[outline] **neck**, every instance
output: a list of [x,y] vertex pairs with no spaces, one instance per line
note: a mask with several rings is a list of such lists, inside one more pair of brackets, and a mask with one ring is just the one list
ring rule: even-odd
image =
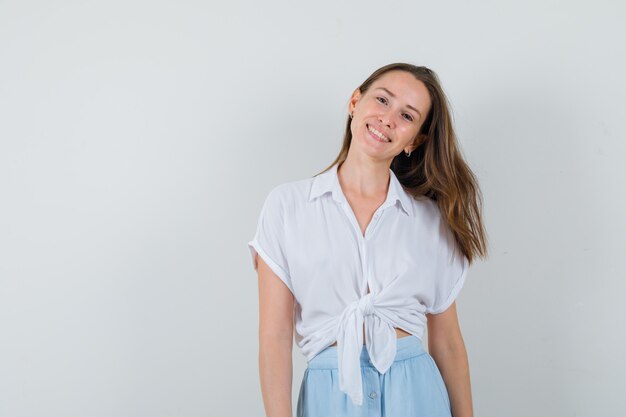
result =
[[389,172],[390,166],[386,162],[382,163],[374,163],[370,161],[362,161],[351,159],[349,156],[338,168],[338,178],[344,192],[363,198],[376,197],[387,194],[390,178]]

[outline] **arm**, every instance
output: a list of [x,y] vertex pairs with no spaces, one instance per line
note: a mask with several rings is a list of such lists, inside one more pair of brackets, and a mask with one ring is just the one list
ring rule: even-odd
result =
[[292,417],[292,360],[294,299],[290,290],[268,266],[257,254],[259,287],[259,372],[266,417]]
[[428,338],[429,353],[435,361],[442,374],[450,399],[452,415],[456,417],[473,417],[472,402],[468,358],[459,325],[456,310],[456,303],[454,302],[447,310],[439,314],[427,314]]

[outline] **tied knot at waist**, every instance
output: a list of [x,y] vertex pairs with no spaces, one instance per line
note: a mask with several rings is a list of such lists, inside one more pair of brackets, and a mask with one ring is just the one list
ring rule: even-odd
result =
[[357,307],[363,316],[368,316],[373,314],[374,312],[374,306],[372,298],[373,297],[372,293],[369,293],[359,299],[357,303]]
[[355,405],[361,405],[363,401],[363,392],[361,376],[360,357],[364,342],[363,337],[363,329],[365,332],[365,345],[371,361],[375,368],[381,373],[385,373],[394,360],[396,352],[396,335],[392,325],[387,317],[390,313],[385,303],[377,306],[377,293],[368,293],[347,305],[339,319],[337,331],[337,353],[339,373],[339,382],[340,390],[346,393]]

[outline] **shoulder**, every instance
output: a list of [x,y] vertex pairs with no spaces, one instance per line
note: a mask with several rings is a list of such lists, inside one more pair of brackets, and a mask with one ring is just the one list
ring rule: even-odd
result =
[[433,246],[437,253],[443,255],[441,258],[448,266],[452,261],[466,269],[467,266],[467,260],[465,256],[461,251],[455,236],[447,219],[441,211],[437,203],[430,198],[424,197],[424,211],[426,220],[428,223]]
[[274,186],[268,194],[267,198],[281,203],[282,204],[293,204],[299,201],[306,201],[309,195],[313,178],[307,178],[299,180],[284,182]]
[[439,208],[436,202],[426,196],[411,196],[411,199],[413,207],[414,216],[416,217],[420,224],[436,226],[442,221],[442,216]]
[[421,196],[414,199],[414,207],[416,215],[416,224],[418,228],[422,233],[419,233],[421,239],[427,238],[431,241],[432,248],[440,252],[448,252],[456,250],[456,240],[449,224],[446,218],[439,208],[438,204],[433,200],[425,196]]
[[313,178],[305,178],[307,179],[302,179],[284,182],[274,186],[269,192],[266,198],[266,204],[270,205],[275,208],[279,207],[285,210],[293,209],[297,208],[306,202],[308,198]]

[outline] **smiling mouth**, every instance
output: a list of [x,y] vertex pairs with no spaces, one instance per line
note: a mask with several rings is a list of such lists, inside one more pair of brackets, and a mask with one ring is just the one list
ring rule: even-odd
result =
[[371,135],[375,139],[380,142],[384,143],[388,143],[392,141],[374,128],[369,125],[366,125],[368,131]]

